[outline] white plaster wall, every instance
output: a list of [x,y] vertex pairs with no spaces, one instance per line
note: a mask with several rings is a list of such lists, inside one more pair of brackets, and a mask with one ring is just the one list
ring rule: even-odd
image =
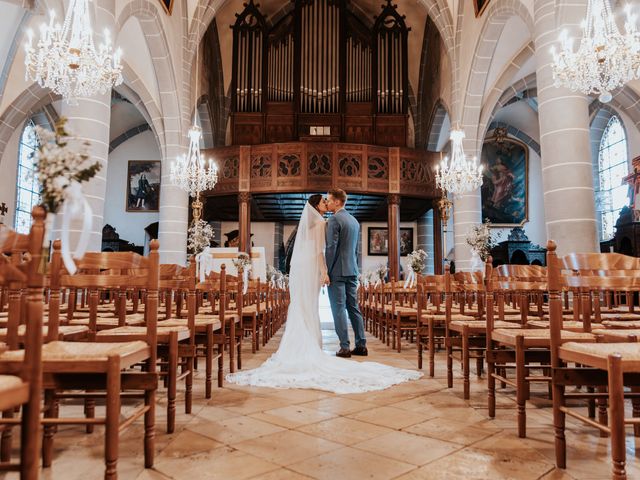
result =
[[22,132],[22,125],[21,128],[15,130],[6,147],[3,156],[0,160],[0,204],[4,202],[8,209],[7,213],[4,217],[0,216],[0,222],[4,223],[13,228],[14,224],[15,216],[17,169],[19,143]]
[[[107,184],[104,211],[104,222],[114,227],[121,238],[140,246],[144,245],[145,237],[144,227],[159,220],[159,213],[126,212],[127,169],[129,160],[161,160],[161,155],[153,134],[150,130],[129,139],[108,155]],[[168,168],[164,164],[162,168]]]

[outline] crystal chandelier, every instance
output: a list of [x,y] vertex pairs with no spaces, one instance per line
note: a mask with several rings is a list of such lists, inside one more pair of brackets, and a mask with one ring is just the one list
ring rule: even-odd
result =
[[200,199],[201,192],[214,188],[218,180],[217,166],[210,160],[204,160],[200,148],[200,142],[202,134],[202,128],[198,125],[197,114],[198,84],[199,80],[198,71],[198,50],[196,50],[196,62],[194,110],[194,122],[188,133],[189,145],[187,154],[179,156],[171,165],[170,174],[170,179],[173,184],[186,191],[195,200],[191,203],[193,215],[192,228],[196,230],[202,227],[201,214],[202,216],[203,203]]
[[625,36],[621,34],[615,22],[609,0],[589,0],[586,17],[582,23],[583,35],[577,50],[573,50],[573,39],[569,37],[566,30],[561,33],[560,40],[563,50],[558,54],[553,46],[551,50],[554,59],[552,69],[556,86],[563,86],[575,91],[579,91],[585,94],[597,94],[601,103],[608,103],[612,98],[611,91],[640,76],[640,34],[636,27],[637,15],[632,15],[630,5],[626,6]]
[[484,167],[478,164],[476,156],[468,160],[464,152],[462,142],[465,137],[464,130],[453,130],[450,132],[451,148],[451,159],[444,157],[439,166],[436,166],[436,186],[445,192],[451,193],[457,196],[475,190],[481,186],[483,178],[482,172]]
[[109,32],[105,28],[104,41],[97,50],[94,45],[93,34],[90,23],[89,0],[70,0],[63,24],[55,23],[55,11],[50,11],[50,23],[41,25],[40,36],[35,49],[33,45],[33,31],[27,30],[28,40],[26,47],[25,64],[26,68],[25,79],[30,79],[60,95],[68,101],[76,97],[87,97],[99,93],[104,94],[113,87],[122,83],[122,66],[120,62],[121,53],[119,49],[113,52]]
[[208,190],[214,188],[218,179],[217,168],[211,160],[205,160],[202,156],[200,148],[200,141],[202,133],[201,129],[197,124],[197,119],[194,118],[194,124],[188,132],[189,142],[188,154],[179,156],[171,165],[170,178],[172,183],[182,189],[189,193],[191,197],[197,198],[202,191]]

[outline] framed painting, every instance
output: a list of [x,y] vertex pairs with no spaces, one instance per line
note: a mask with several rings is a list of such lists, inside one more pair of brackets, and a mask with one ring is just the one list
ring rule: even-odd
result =
[[370,227],[368,229],[368,256],[388,256],[388,228]]
[[400,256],[407,256],[414,250],[413,237],[413,228],[400,228]]
[[494,132],[494,136],[486,139],[483,145],[481,161],[484,166],[483,183],[481,188],[482,218],[490,220],[494,227],[506,227],[523,226],[528,219],[528,148],[524,143],[507,137],[505,129],[497,128]]
[[474,0],[475,16],[477,17],[481,16],[484,11],[489,3],[491,1],[489,0]]
[[171,15],[172,13],[173,4],[173,0],[160,0],[161,5],[162,3],[163,8],[168,15]]
[[[388,228],[384,227],[368,227],[368,256],[387,256],[389,243]],[[406,256],[414,250],[413,237],[413,228],[400,228],[400,256]]]
[[126,193],[126,212],[159,212],[159,207],[161,176],[161,161],[128,161]]

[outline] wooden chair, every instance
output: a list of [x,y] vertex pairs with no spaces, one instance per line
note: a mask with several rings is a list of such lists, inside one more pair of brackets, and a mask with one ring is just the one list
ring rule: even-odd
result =
[[[606,332],[599,339],[623,343],[586,343],[568,342],[564,339],[561,293],[563,289],[572,288],[584,292],[603,292],[607,296],[612,292],[624,292],[630,297],[640,290],[640,259],[619,254],[570,254],[563,257],[557,257],[555,242],[549,241],[547,256],[551,329],[551,346],[553,409],[555,440],[556,464],[559,468],[566,468],[566,451],[565,422],[568,415],[598,429],[602,436],[611,436],[612,478],[619,480],[626,479],[625,425],[634,424],[635,435],[640,435],[638,412],[640,405],[640,345],[637,341],[637,336],[626,333],[617,337]],[[567,406],[571,398],[598,400],[600,416],[597,422]],[[634,419],[625,419],[624,406],[625,397],[633,400]],[[588,387],[587,392],[573,391],[576,386]],[[608,400],[609,419],[605,413]]]
[[[488,393],[488,409],[490,417],[495,417],[496,392],[496,380],[515,389],[517,413],[518,435],[522,438],[526,437],[526,402],[529,398],[531,382],[551,383],[551,379],[548,373],[550,368],[550,330],[546,328],[526,328],[527,317],[525,308],[517,317],[524,326],[520,328],[497,328],[494,295],[498,297],[498,305],[507,294],[514,296],[515,302],[520,303],[522,296],[527,296],[531,293],[545,293],[547,289],[546,279],[537,278],[526,271],[522,277],[514,276],[513,270],[510,277],[492,276],[487,283],[487,319],[486,350]],[[586,342],[593,341],[595,337],[588,332],[563,330],[562,336],[565,341]],[[511,378],[507,373],[515,370],[515,378]],[[533,375],[534,370],[541,370],[543,374]]]
[[[116,479],[119,444],[119,432],[144,415],[144,446],[145,468],[153,467],[155,447],[155,396],[158,380],[156,371],[157,357],[157,323],[159,268],[158,242],[154,240],[150,245],[149,258],[130,252],[104,253],[87,253],[83,258],[76,261],[79,272],[74,276],[60,275],[60,284],[75,289],[117,288],[123,285],[134,286],[146,290],[146,333],[140,340],[121,342],[76,342],[52,341],[42,347],[43,385],[45,396],[43,454],[43,466],[49,467],[53,459],[53,440],[57,425],[81,424],[86,425],[105,425],[105,479]],[[93,399],[104,398],[106,405],[105,417],[97,418],[59,418],[60,400],[68,398]],[[21,352],[7,352],[0,357],[0,365],[14,368],[22,362]],[[121,418],[121,402],[123,398],[143,399],[143,403],[131,411],[129,417]],[[50,268],[53,279],[61,271],[60,258],[54,254]],[[144,272],[137,275],[115,274],[111,272],[126,270]],[[96,309],[97,295],[93,294],[89,299],[90,309]],[[49,317],[50,330],[56,328],[55,317]],[[57,296],[54,292],[49,302],[57,302]],[[133,368],[139,364],[143,364],[143,372]]]
[[386,304],[383,308],[386,319],[385,323],[387,331],[391,333],[391,345],[400,354],[402,347],[402,337],[408,335],[409,340],[412,342],[417,329],[417,317],[416,288],[405,288],[403,281],[395,281],[391,280],[386,286],[390,289],[388,297],[390,304]]
[[[26,330],[23,340],[24,350],[13,350],[22,358],[19,363],[10,365],[2,360],[7,349],[6,345],[0,344],[0,411],[10,412],[0,420],[0,427],[2,431],[2,447],[0,455],[0,471],[19,471],[21,480],[34,480],[38,478],[40,445],[40,411],[42,387],[42,351],[43,297],[44,277],[39,269],[41,261],[45,212],[41,207],[35,207],[32,212],[33,222],[29,235],[19,234],[0,226],[0,274],[0,284],[5,291],[24,290],[24,303],[19,311],[13,311],[25,322]],[[21,425],[20,460],[17,464],[11,462],[11,432],[14,425]],[[17,321],[12,321],[10,337],[17,338]],[[21,418],[12,418],[14,410],[21,407]],[[11,255],[9,259],[3,255]]]

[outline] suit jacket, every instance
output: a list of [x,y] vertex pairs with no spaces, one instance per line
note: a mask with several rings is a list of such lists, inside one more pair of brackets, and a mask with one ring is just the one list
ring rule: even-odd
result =
[[360,225],[356,219],[344,209],[343,209],[330,217],[326,231],[326,248],[325,253],[328,272],[329,277],[339,277],[358,276],[357,255],[358,242],[360,235]]

